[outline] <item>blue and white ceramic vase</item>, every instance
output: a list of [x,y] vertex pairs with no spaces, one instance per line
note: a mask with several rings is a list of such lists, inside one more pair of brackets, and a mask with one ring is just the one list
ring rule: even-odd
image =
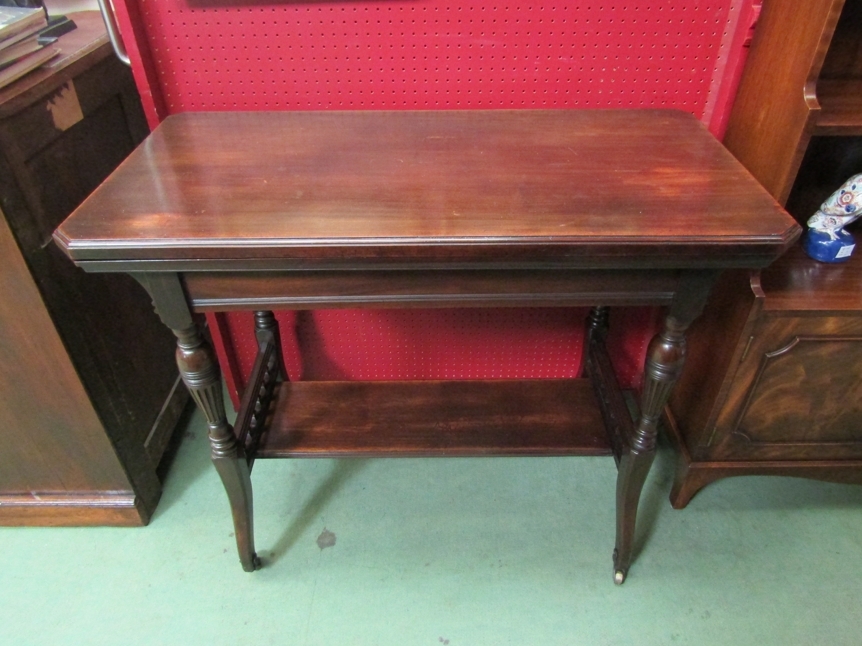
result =
[[862,173],[850,178],[831,196],[822,204],[820,208],[807,222],[809,228],[804,241],[804,249],[808,255],[818,261],[834,263],[848,261],[855,248],[854,236],[844,230],[845,226],[862,216]]

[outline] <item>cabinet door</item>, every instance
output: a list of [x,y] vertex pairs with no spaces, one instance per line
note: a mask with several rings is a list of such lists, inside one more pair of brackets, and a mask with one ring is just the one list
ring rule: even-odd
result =
[[824,316],[819,313],[795,314],[765,315],[757,326],[738,369],[733,390],[719,418],[711,442],[710,458],[715,459],[773,460],[862,458],[862,319],[854,315]]

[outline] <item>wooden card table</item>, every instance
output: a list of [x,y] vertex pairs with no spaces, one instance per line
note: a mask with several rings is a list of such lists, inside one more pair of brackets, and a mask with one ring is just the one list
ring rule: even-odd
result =
[[[130,272],[148,289],[160,317],[178,338],[177,359],[182,377],[208,420],[213,460],[230,499],[241,563],[248,572],[261,565],[253,547],[251,469],[254,459],[319,456],[614,455],[619,463],[614,581],[622,583],[630,565],[638,499],[655,451],[657,423],[684,363],[686,327],[699,315],[718,272],[727,267],[766,267],[796,239],[800,228],[693,116],[674,111],[557,111],[207,113],[170,116],[55,233],[55,240],[76,264],[91,272]],[[593,305],[588,326],[586,378],[573,380],[362,382],[292,382],[285,380],[273,309],[573,306]],[[195,312],[254,309],[259,353],[233,429],[226,420],[218,368],[192,316]],[[638,418],[633,423],[612,371],[605,345],[608,306],[644,304],[668,305],[663,329],[649,347]]]

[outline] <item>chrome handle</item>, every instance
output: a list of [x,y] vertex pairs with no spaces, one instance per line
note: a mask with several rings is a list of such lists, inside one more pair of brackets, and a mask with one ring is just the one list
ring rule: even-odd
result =
[[109,39],[116,55],[123,64],[131,67],[131,62],[124,45],[118,29],[111,0],[98,0],[99,9],[104,21]]

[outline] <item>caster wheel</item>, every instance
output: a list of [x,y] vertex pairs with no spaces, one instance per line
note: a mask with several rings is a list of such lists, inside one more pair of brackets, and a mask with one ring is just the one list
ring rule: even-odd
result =
[[241,561],[242,566],[244,571],[249,572],[253,572],[261,568],[262,564],[261,560],[255,552],[252,556],[251,562],[247,564],[247,563]]

